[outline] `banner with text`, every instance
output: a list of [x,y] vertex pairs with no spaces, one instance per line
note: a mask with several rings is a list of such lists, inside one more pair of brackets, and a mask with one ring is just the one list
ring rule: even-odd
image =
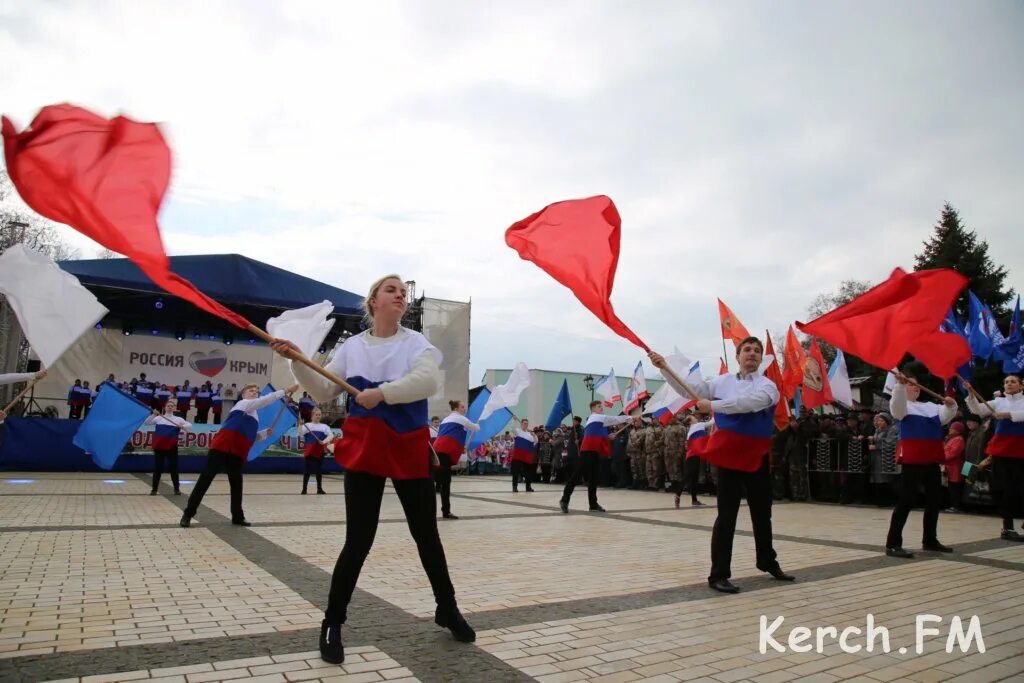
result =
[[172,338],[138,335],[123,337],[121,369],[118,379],[129,380],[145,372],[147,380],[178,386],[188,379],[193,387],[209,381],[215,385],[222,382],[226,387],[233,383],[240,387],[249,383],[262,385],[270,380],[272,351],[268,346],[241,344],[226,345],[219,341],[188,339],[180,341]]
[[[189,431],[182,430],[179,436],[179,455],[201,455],[206,454],[214,437],[221,425],[195,424]],[[301,457],[307,438],[314,438],[307,435],[299,436],[297,428],[291,427],[278,442],[268,448],[264,455],[279,456],[294,456]],[[151,454],[154,426],[144,425],[134,433],[130,441],[131,451],[137,454]],[[342,431],[336,428],[332,430],[336,438],[341,438]]]

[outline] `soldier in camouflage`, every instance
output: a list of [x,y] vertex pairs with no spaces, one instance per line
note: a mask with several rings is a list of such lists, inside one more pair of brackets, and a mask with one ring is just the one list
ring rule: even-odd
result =
[[663,429],[664,445],[664,463],[667,481],[673,491],[683,483],[683,460],[685,453],[685,446],[687,429],[682,423],[683,415],[679,414],[674,417],[668,426]]
[[633,481],[632,489],[646,489],[646,464],[644,448],[646,437],[647,427],[641,427],[642,423],[638,418],[630,431],[627,449]]
[[649,489],[661,490],[664,485],[665,470],[664,465],[664,435],[661,423],[653,419],[651,425],[646,432],[645,437],[644,451],[646,458],[646,473],[647,485]]

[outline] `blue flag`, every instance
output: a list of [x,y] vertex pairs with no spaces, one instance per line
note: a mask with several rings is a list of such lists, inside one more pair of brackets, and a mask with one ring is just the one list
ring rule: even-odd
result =
[[[268,434],[265,438],[255,441],[246,460],[251,461],[262,455],[264,451],[283,437],[287,431],[297,424],[298,417],[294,409],[288,406],[283,398],[257,410],[260,430],[268,430]],[[264,396],[275,391],[274,387],[268,383],[259,395]]]
[[[953,309],[951,308],[946,317],[939,327],[940,331],[959,335],[970,343],[969,336],[957,318]],[[973,376],[971,360],[967,360],[969,361],[958,369],[958,374],[969,382],[973,382]],[[966,389],[958,378],[957,383],[965,393]]]
[[1024,371],[1024,333],[1021,329],[1021,319],[1020,296],[1018,295],[1009,330],[1009,335],[1004,342],[998,345],[995,350],[997,356],[1003,360],[1003,371],[1008,374],[1016,374]]
[[572,414],[572,410],[567,383],[567,380],[563,379],[563,384],[555,400],[544,428],[552,432],[568,415]]
[[988,306],[979,300],[975,294],[969,291],[969,326],[968,341],[974,356],[988,360],[998,346],[1006,341],[999,329],[992,313]]
[[[501,408],[493,413],[480,423],[480,430],[474,433],[469,445],[470,450],[474,449],[500,433],[505,426],[512,418],[512,413],[506,408]],[[476,422],[491,394],[485,387],[478,395],[467,410],[467,418],[471,421]]]
[[74,445],[89,453],[97,466],[105,470],[111,470],[125,445],[153,410],[131,396],[109,385],[105,385],[101,388],[89,413],[79,427],[72,441]]

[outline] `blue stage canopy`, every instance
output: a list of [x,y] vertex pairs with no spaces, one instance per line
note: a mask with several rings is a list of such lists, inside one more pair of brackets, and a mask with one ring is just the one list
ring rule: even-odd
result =
[[[294,309],[329,299],[334,305],[336,315],[361,315],[360,305],[362,296],[237,254],[170,256],[171,270],[195,284],[201,291],[223,304],[230,306],[234,304],[264,306],[282,309]],[[59,262],[61,268],[75,276],[87,287],[103,287],[156,294],[165,294],[127,258],[112,259],[72,260]]]

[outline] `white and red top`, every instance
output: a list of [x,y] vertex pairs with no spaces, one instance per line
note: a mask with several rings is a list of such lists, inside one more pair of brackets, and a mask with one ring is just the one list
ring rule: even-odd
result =
[[686,458],[695,457],[700,457],[706,446],[709,437],[708,433],[714,423],[713,420],[702,422],[698,422],[691,425],[688,430],[687,441]]
[[899,427],[898,458],[903,464],[939,464],[944,462],[945,456],[943,426],[949,423],[955,415],[955,408],[946,405],[907,400],[905,384],[896,383],[890,401],[890,412],[898,422]]
[[596,452],[601,457],[611,457],[610,436],[608,432],[608,427],[624,423],[634,419],[628,415],[612,416],[592,412],[584,426],[583,437],[580,447],[580,452]]
[[239,400],[235,405],[222,425],[215,435],[211,443],[210,449],[230,454],[245,460],[258,437],[259,427],[259,419],[258,410],[282,398],[286,393],[282,390],[278,390],[254,399]]
[[533,464],[537,445],[537,437],[532,433],[517,429],[515,435],[510,460]]
[[179,441],[179,436],[182,429],[187,430],[191,429],[192,424],[180,418],[167,417],[166,415],[152,415],[146,419],[145,424],[150,425],[155,425],[152,443],[154,451],[159,450],[164,451],[177,449]]
[[987,445],[986,454],[998,457],[1024,459],[1024,392],[996,398],[986,404],[982,404],[974,399],[973,395],[968,395],[966,402],[973,412],[984,417],[992,414],[991,406],[995,408],[995,412],[1006,413],[1010,415],[1010,419],[999,419],[995,421],[995,433]]
[[466,445],[467,431],[476,431],[480,429],[479,425],[471,421],[463,415],[454,411],[440,422],[433,448],[438,453],[443,453],[457,459],[464,453]]
[[303,424],[299,430],[299,435],[304,437],[303,457],[308,458],[322,458],[328,444],[334,439],[334,435],[329,426],[325,424],[317,422],[308,422]]

